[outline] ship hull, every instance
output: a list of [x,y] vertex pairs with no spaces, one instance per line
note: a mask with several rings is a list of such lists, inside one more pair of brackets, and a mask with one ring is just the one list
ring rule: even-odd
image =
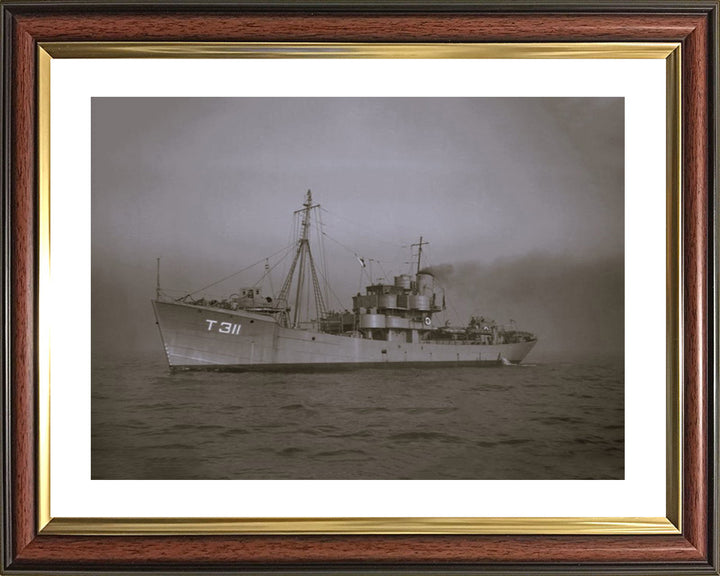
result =
[[153,301],[154,311],[170,368],[182,369],[255,370],[294,370],[349,369],[361,366],[365,367],[469,365],[496,365],[503,362],[520,363],[534,346],[536,341],[499,344],[468,344],[457,341],[412,343],[403,338],[392,340],[374,340],[281,327],[272,317],[242,310],[232,311],[175,302]]

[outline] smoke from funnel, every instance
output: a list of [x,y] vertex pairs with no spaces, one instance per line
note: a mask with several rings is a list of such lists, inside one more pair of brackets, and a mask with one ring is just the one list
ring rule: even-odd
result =
[[579,261],[546,254],[531,254],[520,258],[499,260],[489,264],[463,263],[433,266],[427,270],[446,291],[451,322],[462,324],[468,320],[462,313],[481,315],[504,324],[513,320],[519,329],[534,332],[540,340],[532,358],[553,357],[614,357],[622,355],[624,348],[624,275],[622,256]]

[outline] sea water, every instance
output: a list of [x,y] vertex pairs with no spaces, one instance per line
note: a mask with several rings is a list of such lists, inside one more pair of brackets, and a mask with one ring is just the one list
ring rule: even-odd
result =
[[163,358],[156,355],[122,360],[92,359],[92,479],[622,479],[624,474],[624,394],[622,361],[533,363],[516,366],[436,368],[387,368],[314,373],[276,373],[170,372]]

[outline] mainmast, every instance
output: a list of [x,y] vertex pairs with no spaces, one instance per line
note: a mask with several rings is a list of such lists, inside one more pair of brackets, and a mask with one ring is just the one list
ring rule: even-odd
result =
[[313,207],[311,190],[308,189],[305,203],[303,204],[304,208],[296,212],[302,212],[302,222],[301,220],[302,231],[298,246],[298,253],[300,257],[299,263],[298,276],[295,304],[293,327],[297,327],[300,316],[302,290],[304,282],[305,266],[305,261],[306,253],[309,253],[309,248],[308,235],[310,224],[310,212]]
[[419,274],[421,269],[421,264],[422,246],[427,244],[428,246],[429,242],[423,242],[423,238],[421,235],[419,242],[419,243],[410,244],[412,248],[413,247],[417,246],[418,248],[418,252],[417,267],[416,274]]
[[[298,240],[296,253],[278,298],[277,306],[287,309],[288,303],[288,297],[297,267],[298,273],[292,327],[298,327],[301,317],[301,307],[305,278],[306,265],[309,264],[318,319],[325,317],[326,311],[321,289],[310,247],[309,238],[309,232],[311,220],[311,210],[319,208],[319,204],[313,205],[311,190],[308,189],[303,208],[294,212],[295,215],[301,214],[301,232]],[[288,320],[285,315],[284,324],[288,325]]]

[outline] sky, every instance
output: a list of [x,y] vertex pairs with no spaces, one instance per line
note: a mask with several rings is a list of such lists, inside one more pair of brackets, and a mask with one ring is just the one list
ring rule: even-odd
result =
[[[448,320],[461,324],[477,313],[536,332],[540,341],[533,356],[623,353],[624,154],[624,103],[622,98],[92,98],[92,352],[115,354],[162,349],[149,302],[155,293],[156,258],[161,258],[161,286],[174,296],[196,290],[283,249],[291,243],[292,212],[300,208],[308,188],[321,206],[328,277],[332,286],[331,309],[351,308],[351,297],[367,283],[370,268],[362,270],[356,256],[372,262],[373,280],[408,272],[413,253],[410,245],[424,237],[423,267],[433,267],[448,296]],[[199,294],[224,297],[259,280],[263,264]],[[278,291],[288,259],[276,267],[271,286]]]

